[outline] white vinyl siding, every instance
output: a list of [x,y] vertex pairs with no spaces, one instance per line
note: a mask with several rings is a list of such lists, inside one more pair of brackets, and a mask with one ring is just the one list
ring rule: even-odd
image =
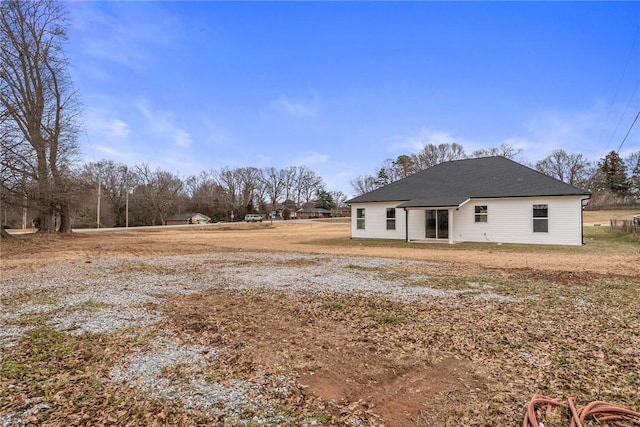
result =
[[[477,242],[570,245],[582,245],[582,196],[558,196],[556,197],[534,197],[479,199],[471,200],[457,208],[449,209],[449,242]],[[396,212],[396,230],[387,230],[387,208],[396,208],[402,201],[394,202],[360,203],[352,205],[352,238],[405,239],[407,227],[410,240],[425,240],[425,209],[412,209],[408,211],[408,227],[406,223],[406,212],[400,207]],[[548,232],[534,232],[532,222],[533,205],[546,204],[548,208]],[[366,230],[356,229],[356,213],[358,208],[366,209]],[[488,222],[475,222],[475,206],[487,206]]]
[[[455,213],[453,236],[454,241],[508,243],[541,244],[582,245],[582,196],[559,196],[557,197],[533,197],[474,200],[460,207]],[[534,232],[532,223],[533,219],[533,205],[546,204],[548,208],[548,232]],[[489,223],[475,223],[475,205],[486,204],[491,217]]]
[[[518,243],[548,245],[582,245],[582,196],[559,196],[555,197],[518,197],[499,199],[473,199],[458,208],[449,209],[449,242]],[[412,208],[409,212],[409,225],[406,224],[406,211],[400,207],[396,211],[396,230],[387,230],[387,208],[396,208],[402,201],[395,202],[355,203],[352,206],[351,235],[354,238],[392,239],[405,240],[407,227],[409,232],[409,240],[425,240],[425,209]],[[544,233],[533,233],[533,205],[548,205],[548,231]],[[487,211],[491,217],[487,222],[475,222],[475,206],[487,206]],[[357,230],[356,209],[366,209],[366,230]]]
[[[393,202],[365,203],[352,204],[352,238],[359,238],[399,239],[405,239],[405,211],[401,208],[396,210],[395,226],[395,230],[391,230],[387,229],[387,209],[395,208],[403,201],[397,201]],[[357,229],[357,209],[365,209],[366,213],[366,229]]]

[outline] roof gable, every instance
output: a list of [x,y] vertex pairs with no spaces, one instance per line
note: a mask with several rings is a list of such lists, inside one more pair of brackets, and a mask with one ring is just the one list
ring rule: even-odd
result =
[[543,174],[504,157],[496,156],[490,157],[459,160],[442,163],[352,199],[348,203],[357,203],[391,201],[405,201],[400,206],[413,207],[457,206],[472,198],[492,198],[579,195],[589,195],[590,193]]

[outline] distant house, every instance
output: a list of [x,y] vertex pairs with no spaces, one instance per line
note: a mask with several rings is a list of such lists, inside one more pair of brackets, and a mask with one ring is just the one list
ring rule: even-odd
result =
[[197,224],[205,224],[210,222],[211,218],[205,215],[198,213],[187,213],[173,216],[165,220],[165,225],[174,225]]
[[323,218],[327,218],[331,217],[332,213],[328,210],[323,208],[303,208],[296,211],[296,217],[299,219]]
[[503,157],[488,157],[445,162],[347,201],[352,209],[352,238],[364,238],[442,241],[450,243],[461,242],[481,242],[574,245],[582,245],[582,210],[591,194]]
[[[278,218],[284,219],[295,219],[297,218],[296,214],[296,210],[297,209],[281,205],[275,208],[276,216]],[[287,209],[289,213],[288,218],[286,218],[285,214],[285,213]]]
[[351,207],[349,206],[342,206],[337,208],[332,211],[332,216],[335,217],[350,217],[351,215]]

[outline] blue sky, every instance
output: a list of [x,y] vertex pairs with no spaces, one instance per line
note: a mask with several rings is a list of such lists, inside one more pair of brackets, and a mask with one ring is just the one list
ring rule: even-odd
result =
[[[206,170],[240,166],[277,167],[305,164],[323,177],[329,190],[351,191],[350,180],[359,175],[371,174],[385,159],[414,153],[427,143],[458,142],[469,152],[506,143],[524,150],[524,156],[532,164],[559,148],[597,160],[618,147],[640,108],[640,3],[634,2],[108,2],[68,2],[71,27],[68,51],[74,81],[84,107],[83,161],[109,159],[131,165],[145,162],[185,177]],[[620,151],[621,156],[640,149],[640,123],[636,125]]]

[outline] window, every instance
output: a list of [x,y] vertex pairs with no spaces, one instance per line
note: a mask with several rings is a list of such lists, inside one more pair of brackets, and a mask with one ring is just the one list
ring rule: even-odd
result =
[[488,209],[487,205],[476,205],[475,208],[475,221],[476,223],[481,222],[488,222]]
[[387,208],[386,213],[386,229],[389,230],[395,230],[396,228],[396,209],[394,208]]
[[548,204],[538,204],[533,206],[533,232],[548,232]]
[[365,229],[365,209],[363,208],[358,208],[356,217],[357,219],[357,229]]

